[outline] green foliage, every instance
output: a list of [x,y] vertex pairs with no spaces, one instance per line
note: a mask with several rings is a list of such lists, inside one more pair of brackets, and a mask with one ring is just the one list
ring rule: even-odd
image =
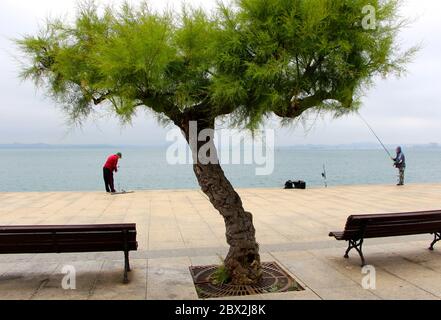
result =
[[[75,120],[85,119],[99,104],[108,105],[123,121],[129,121],[139,108],[146,108],[179,125],[186,120],[212,119],[230,114],[234,124],[254,129],[267,117],[274,113],[283,118],[295,119],[307,110],[315,109],[333,112],[338,115],[359,108],[359,98],[375,77],[395,73],[399,75],[415,50],[401,52],[397,43],[397,34],[404,24],[397,15],[399,0],[237,0],[232,8],[220,5],[214,15],[210,16],[202,10],[184,7],[178,17],[174,12],[155,13],[145,2],[136,8],[126,4],[118,9],[107,7],[101,10],[92,2],[81,3],[73,23],[57,20],[48,22],[38,36],[27,36],[17,42],[27,61],[22,76],[45,88],[59,102],[64,105],[69,116]],[[362,10],[367,4],[376,8],[377,27],[372,30],[362,28],[361,23],[365,15]]]
[[[219,68],[212,88],[215,105],[227,101],[240,109],[239,121],[243,121],[251,128],[258,126],[264,115],[274,112],[282,117],[295,118],[310,108],[333,111],[337,115],[357,109],[363,89],[370,85],[375,75],[386,76],[392,73],[400,74],[405,64],[414,52],[414,48],[401,54],[396,42],[397,33],[404,24],[397,15],[399,1],[393,0],[389,1],[353,0],[348,1],[336,0],[238,0],[239,11],[224,8],[220,20],[221,28],[217,60]],[[376,10],[377,28],[373,30],[366,30],[361,26],[364,16],[363,9],[366,5],[372,5]]]
[[216,285],[221,285],[226,284],[231,281],[231,277],[221,257],[219,256],[221,264],[220,264],[216,270],[211,276],[210,280]]

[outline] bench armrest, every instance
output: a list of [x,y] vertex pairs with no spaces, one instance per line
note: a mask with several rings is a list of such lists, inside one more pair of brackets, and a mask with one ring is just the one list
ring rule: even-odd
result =
[[338,240],[342,240],[343,238],[344,232],[330,232],[329,235],[329,237],[334,237]]

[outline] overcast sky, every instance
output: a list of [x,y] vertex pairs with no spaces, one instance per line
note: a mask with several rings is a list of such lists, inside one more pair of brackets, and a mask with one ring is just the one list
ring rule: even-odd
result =
[[[44,92],[37,91],[31,82],[21,82],[17,77],[19,68],[14,58],[17,53],[10,39],[19,37],[25,34],[35,34],[46,17],[63,15],[74,11],[76,0],[0,0],[0,143],[100,144],[164,144],[166,131],[147,115],[143,114],[136,119],[131,127],[121,127],[117,120],[105,117],[87,122],[80,130],[67,127],[65,117],[53,102],[44,96]],[[371,124],[386,144],[396,144],[441,142],[441,83],[440,79],[441,65],[440,53],[441,49],[441,0],[407,0],[402,12],[404,16],[416,19],[414,23],[401,34],[403,48],[421,43],[423,47],[412,64],[408,68],[408,74],[400,79],[391,78],[377,81],[375,86],[366,95],[361,113]],[[355,115],[336,120],[327,118],[308,123],[307,130],[300,126],[287,129],[276,129],[276,144],[281,145],[310,144],[346,144],[360,142],[376,142],[369,131]],[[208,9],[214,6],[216,0],[188,0],[187,3],[201,4]],[[157,8],[165,7],[165,1],[155,0],[150,2]],[[180,0],[170,0],[168,6],[179,7]],[[102,0],[102,4],[112,2]]]

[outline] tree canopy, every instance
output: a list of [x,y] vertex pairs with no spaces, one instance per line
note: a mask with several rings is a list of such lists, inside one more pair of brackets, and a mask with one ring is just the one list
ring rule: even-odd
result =
[[[360,96],[375,77],[402,72],[405,64],[414,50],[401,51],[397,42],[397,34],[404,24],[398,15],[400,0],[236,0],[229,6],[220,4],[212,14],[199,9],[185,7],[178,13],[170,11],[156,12],[146,2],[136,7],[125,4],[117,9],[110,7],[100,8],[93,2],[81,3],[74,21],[50,20],[37,36],[27,36],[17,42],[28,59],[22,74],[23,78],[31,78],[41,85],[64,107],[71,119],[82,120],[101,104],[110,106],[122,120],[130,120],[139,108],[147,108],[178,125],[187,120],[211,119],[230,114],[234,123],[254,130],[270,115],[293,119],[310,109],[328,110],[336,115],[358,109]],[[368,4],[375,9],[376,28],[362,28],[362,22],[367,13],[362,10]]]

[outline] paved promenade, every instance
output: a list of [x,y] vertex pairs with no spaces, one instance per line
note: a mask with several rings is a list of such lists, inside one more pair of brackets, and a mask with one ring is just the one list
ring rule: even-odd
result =
[[[139,250],[131,254],[132,271],[129,285],[122,285],[123,253],[50,254],[28,255],[0,255],[0,299],[198,299],[188,268],[191,265],[217,264],[226,251],[223,220],[199,190],[184,191],[141,191],[131,194],[113,196],[98,192],[60,193],[0,193],[0,225],[55,224],[137,223]],[[362,289],[362,274],[358,254],[352,253],[350,260],[342,259],[346,244],[327,237],[330,231],[342,230],[348,215],[352,214],[441,209],[441,185],[412,185],[404,187],[386,186],[356,186],[304,190],[249,189],[239,190],[246,210],[253,212],[263,261],[276,261],[297,280],[306,287],[306,291],[250,297],[261,299],[441,299],[441,243],[433,253],[426,249],[432,240],[432,235],[366,240],[364,250],[367,262],[376,267],[376,289]],[[77,290],[61,289],[62,270],[65,265],[76,267]]]

